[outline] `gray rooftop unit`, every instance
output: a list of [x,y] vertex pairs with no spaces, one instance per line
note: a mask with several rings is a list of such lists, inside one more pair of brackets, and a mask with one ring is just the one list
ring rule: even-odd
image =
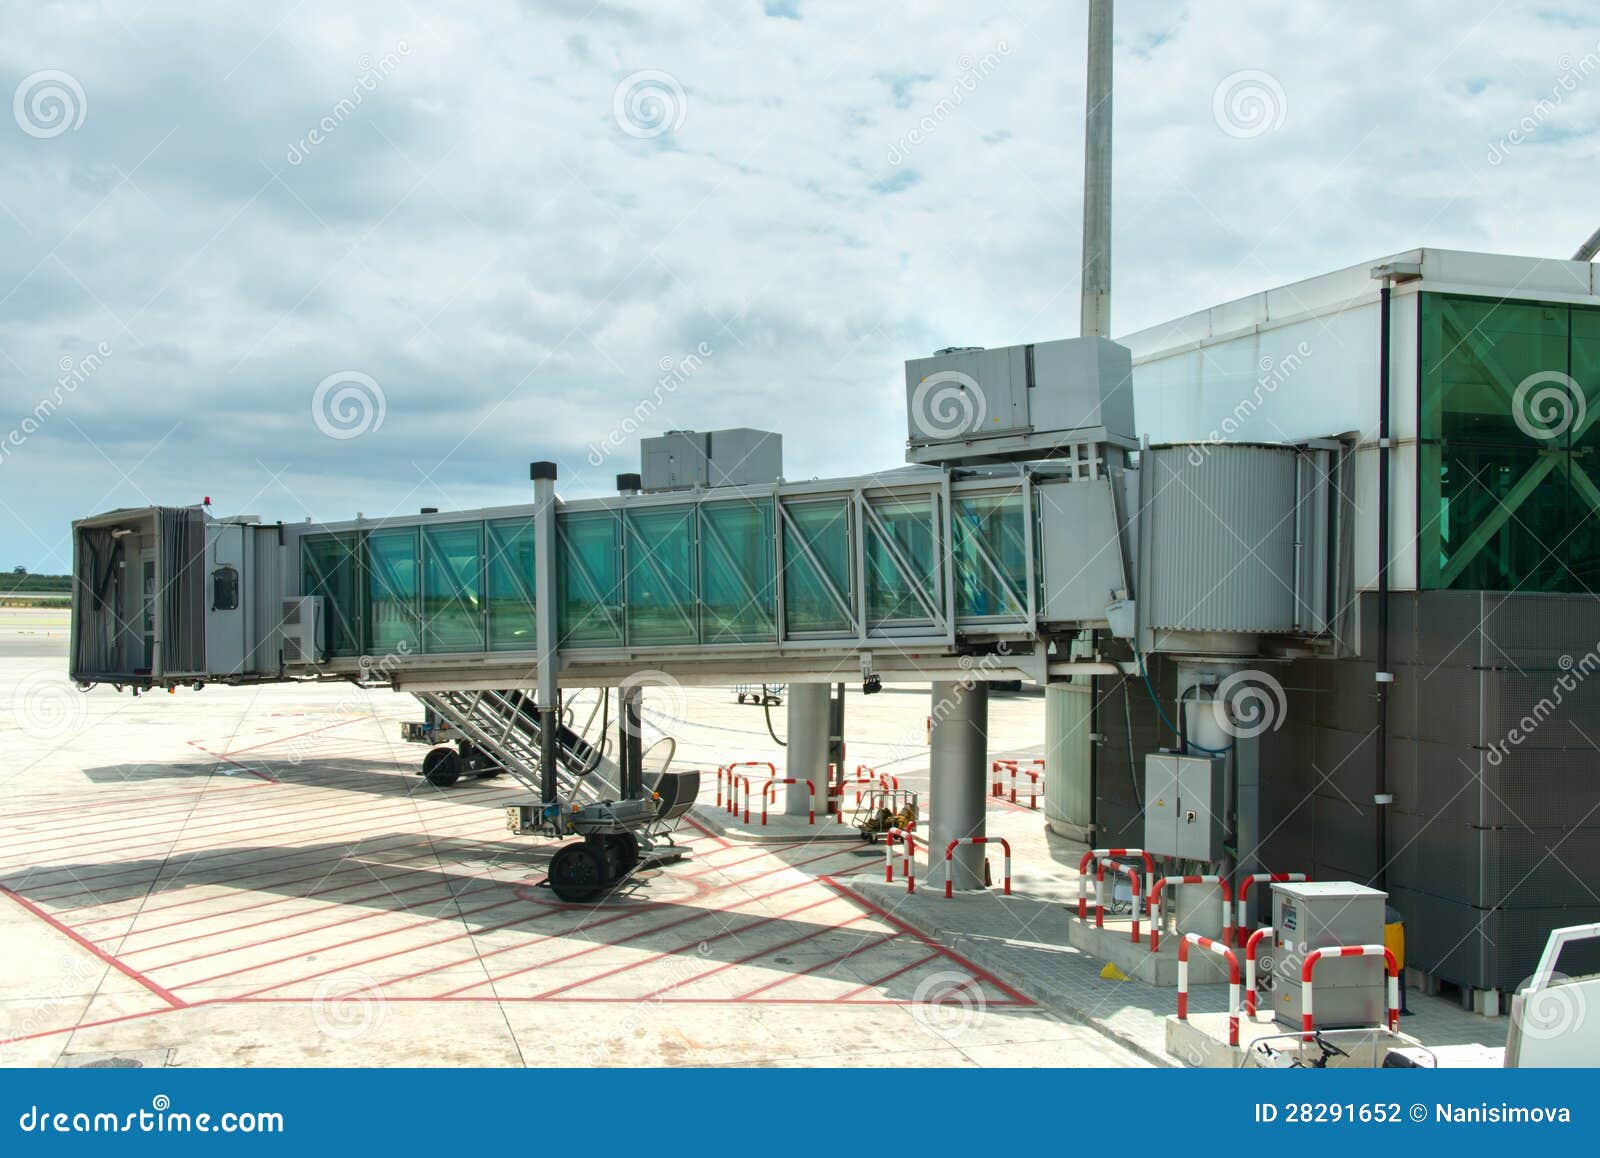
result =
[[1071,445],[1110,443],[1135,446],[1131,356],[1127,348],[1100,336],[991,349],[953,348],[905,363],[908,418],[908,461],[918,463],[987,463],[1038,460]]
[[673,431],[641,441],[641,488],[645,493],[728,486],[745,486],[776,483],[782,476],[782,437],[777,433],[746,428],[737,428],[707,432]]

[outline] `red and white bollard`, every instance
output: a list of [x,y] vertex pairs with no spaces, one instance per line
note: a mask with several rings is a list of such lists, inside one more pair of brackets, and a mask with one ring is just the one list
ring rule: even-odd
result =
[[[809,793],[808,824],[815,825],[815,786],[811,781],[794,778],[773,778],[765,782],[761,791],[762,806],[761,811],[761,825],[766,826],[768,822],[768,801],[775,802],[775,789],[778,784],[791,786],[804,784]],[[747,812],[748,810],[748,794],[747,796]]]
[[1007,770],[1011,771],[1014,777],[1016,761],[1002,758],[994,760],[991,765],[991,796],[998,798],[1004,795],[1003,781],[1002,777]]
[[1139,848],[1104,848],[1090,850],[1083,855],[1078,866],[1079,880],[1078,907],[1078,919],[1087,921],[1087,873],[1092,862],[1099,858],[1106,857],[1117,858],[1139,856],[1144,862],[1147,880],[1154,877],[1154,860],[1152,855]]
[[1307,873],[1257,873],[1245,877],[1239,884],[1237,894],[1237,919],[1235,923],[1235,943],[1241,946],[1245,944],[1251,927],[1251,923],[1247,906],[1247,897],[1253,883],[1304,882],[1311,879]]
[[748,824],[750,817],[749,793],[750,785],[750,776],[737,776],[735,770],[741,768],[766,768],[770,777],[777,777],[776,767],[769,761],[743,761],[729,764],[724,770],[728,780],[727,812],[732,815],[737,815],[740,811],[737,796],[738,784],[743,783],[745,790],[745,796],[743,821]]
[[1257,949],[1261,940],[1275,935],[1275,929],[1269,925],[1258,929],[1251,933],[1245,945],[1245,954],[1244,975],[1245,979],[1244,1004],[1246,1015],[1253,1018],[1257,1012]]
[[976,836],[961,838],[950,841],[946,848],[944,857],[946,864],[945,895],[947,899],[953,898],[953,855],[956,848],[963,844],[980,845],[995,843],[1002,845],[1004,857],[1003,866],[1003,895],[1011,895],[1011,849],[1008,841],[1001,837]]
[[1314,949],[1307,954],[1301,967],[1302,1019],[1302,1040],[1314,1040],[1313,972],[1317,963],[1323,959],[1359,957],[1382,957],[1388,977],[1387,988],[1387,1027],[1391,1033],[1399,1033],[1399,972],[1396,959],[1391,951],[1383,945],[1353,945]]
[[1132,914],[1131,933],[1131,941],[1136,944],[1140,941],[1141,881],[1139,870],[1134,866],[1106,857],[1097,861],[1096,882],[1096,927],[1103,927],[1103,906],[1100,895],[1106,869],[1127,875],[1131,882],[1131,910]]
[[1195,933],[1186,933],[1178,945],[1177,1019],[1183,1021],[1188,1019],[1189,945],[1194,945],[1224,957],[1229,964],[1229,1030],[1228,1045],[1238,1047],[1239,1040],[1240,967],[1237,955],[1227,946]]
[[914,893],[915,844],[914,825],[904,828],[891,828],[885,835],[885,881],[890,883],[894,881],[893,870],[893,845],[897,839],[902,842],[903,850],[902,871],[907,883],[907,893]]
[[1231,903],[1231,891],[1226,880],[1216,875],[1165,876],[1157,880],[1150,890],[1149,905],[1152,916],[1150,935],[1150,948],[1153,953],[1159,949],[1159,937],[1166,930],[1163,889],[1168,885],[1216,884],[1220,888],[1222,911],[1221,935],[1224,944],[1233,944],[1233,907]]

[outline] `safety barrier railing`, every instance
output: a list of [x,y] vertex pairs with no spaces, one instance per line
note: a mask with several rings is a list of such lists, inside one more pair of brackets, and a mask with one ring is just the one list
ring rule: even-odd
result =
[[881,773],[867,765],[858,765],[852,783],[855,789],[855,803],[859,808],[864,793],[869,795],[874,787],[886,791],[899,791],[900,785],[897,776],[891,773]]
[[[1017,780],[1019,775],[1027,778],[1029,782],[1029,808],[1036,810],[1038,797],[1043,792],[1043,779],[1045,771],[1045,760],[1039,757],[1030,761],[1037,769],[1022,769],[1020,760],[1013,758],[1000,758],[991,762],[991,797],[1009,799],[1010,803],[1019,804]],[[1009,791],[1006,783],[1009,778]]]
[[1317,948],[1308,952],[1301,967],[1302,1039],[1308,1041],[1314,1040],[1314,1019],[1313,976],[1315,966],[1324,959],[1365,957],[1382,957],[1387,975],[1387,1027],[1392,1034],[1399,1032],[1399,973],[1397,960],[1392,952],[1384,945],[1355,945]]
[[902,863],[902,874],[906,881],[908,894],[914,894],[915,847],[915,834],[913,825],[906,828],[891,828],[885,835],[885,882],[893,883],[893,845],[897,839],[901,841],[903,850]]
[[763,784],[761,792],[761,826],[768,825],[768,804],[776,802],[776,785],[794,786],[803,784],[807,789],[809,798],[808,807],[808,825],[815,825],[815,786],[811,781],[791,777],[787,778],[770,778]]
[[1188,1021],[1189,945],[1194,945],[1224,957],[1229,965],[1229,999],[1228,1046],[1237,1047],[1239,1042],[1240,968],[1237,954],[1228,946],[1196,933],[1185,933],[1178,946],[1177,1020]]
[[1004,795],[1003,776],[1008,769],[1014,770],[1016,766],[1016,761],[1003,758],[991,761],[991,796],[998,798]]
[[[1090,850],[1083,855],[1078,866],[1079,879],[1078,904],[1078,917],[1080,921],[1087,921],[1087,875],[1090,865],[1096,860],[1103,857],[1122,858],[1137,856],[1142,859],[1145,867],[1147,880],[1154,877],[1154,859],[1152,855],[1139,848],[1103,848]],[[1097,887],[1097,905],[1099,900]]]
[[1248,894],[1253,884],[1262,883],[1305,882],[1311,879],[1307,873],[1257,873],[1246,876],[1239,883],[1237,893],[1237,919],[1234,927],[1236,944],[1242,947],[1245,943],[1254,922],[1250,920],[1247,904]]
[[1104,909],[1101,897],[1106,869],[1110,868],[1113,872],[1127,875],[1131,883],[1131,941],[1136,944],[1140,941],[1140,921],[1142,894],[1140,873],[1137,868],[1106,856],[1097,862],[1096,875],[1096,928],[1103,928],[1103,917]]
[[1213,884],[1220,887],[1222,920],[1221,937],[1224,944],[1232,944],[1233,912],[1230,887],[1225,879],[1216,875],[1186,875],[1163,877],[1157,880],[1151,888],[1149,896],[1149,907],[1151,914],[1150,949],[1153,953],[1159,949],[1159,937],[1166,930],[1164,889],[1169,885],[1177,886],[1188,885]]
[[750,775],[737,775],[736,770],[742,768],[767,768],[770,777],[777,777],[777,771],[773,763],[766,761],[742,761],[728,764],[724,770],[727,776],[729,786],[726,809],[729,814],[735,815],[739,813],[738,794],[738,785],[743,784],[745,790],[744,794],[743,821],[748,824],[750,817]]
[[1001,837],[973,836],[955,839],[949,842],[945,849],[944,858],[946,866],[945,881],[945,899],[953,899],[953,855],[956,848],[962,844],[981,845],[996,843],[1002,846],[1004,858],[1003,865],[1003,895],[1011,895],[1011,879],[1012,857],[1011,848],[1008,841]]
[[1244,1008],[1247,1016],[1254,1017],[1257,1012],[1257,949],[1260,942],[1267,937],[1275,936],[1275,927],[1265,926],[1254,930],[1249,936],[1245,945],[1244,976],[1245,977]]

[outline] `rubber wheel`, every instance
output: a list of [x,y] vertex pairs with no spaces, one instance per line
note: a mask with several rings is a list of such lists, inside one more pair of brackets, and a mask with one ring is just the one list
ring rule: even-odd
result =
[[495,763],[493,758],[467,741],[460,741],[458,748],[464,771],[469,772],[482,779],[494,778],[502,774],[504,769]]
[[436,747],[429,751],[423,760],[423,776],[432,785],[443,788],[455,784],[461,776],[461,761],[456,749],[448,747]]
[[552,890],[561,901],[569,903],[580,903],[592,900],[603,892],[607,884],[605,868],[596,854],[586,843],[568,844],[558,850],[550,864],[548,878]]
[[632,831],[605,835],[604,839],[608,854],[613,854],[613,862],[616,866],[613,879],[620,880],[632,872],[640,861],[640,842]]

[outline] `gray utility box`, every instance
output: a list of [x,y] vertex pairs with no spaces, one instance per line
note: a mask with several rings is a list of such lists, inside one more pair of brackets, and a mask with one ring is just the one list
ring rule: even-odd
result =
[[743,428],[705,432],[673,431],[641,441],[641,490],[653,492],[715,487],[772,484],[782,477],[782,439],[778,433]]
[[954,349],[906,362],[908,422],[908,461],[917,463],[1022,461],[1072,443],[1134,442],[1135,429],[1130,352],[1127,348],[1100,336],[993,349],[971,348]]
[[1223,855],[1223,808],[1226,759],[1168,754],[1148,754],[1145,758],[1145,820],[1143,848],[1154,856],[1168,856],[1205,861],[1219,861]]
[[[1302,1025],[1302,966],[1310,950],[1339,946],[1383,944],[1387,893],[1352,882],[1273,883],[1272,985],[1270,999],[1275,1019],[1298,1028]],[[1322,958],[1314,967],[1313,1025],[1317,1028],[1383,1025],[1387,1006],[1385,971],[1382,957]]]

